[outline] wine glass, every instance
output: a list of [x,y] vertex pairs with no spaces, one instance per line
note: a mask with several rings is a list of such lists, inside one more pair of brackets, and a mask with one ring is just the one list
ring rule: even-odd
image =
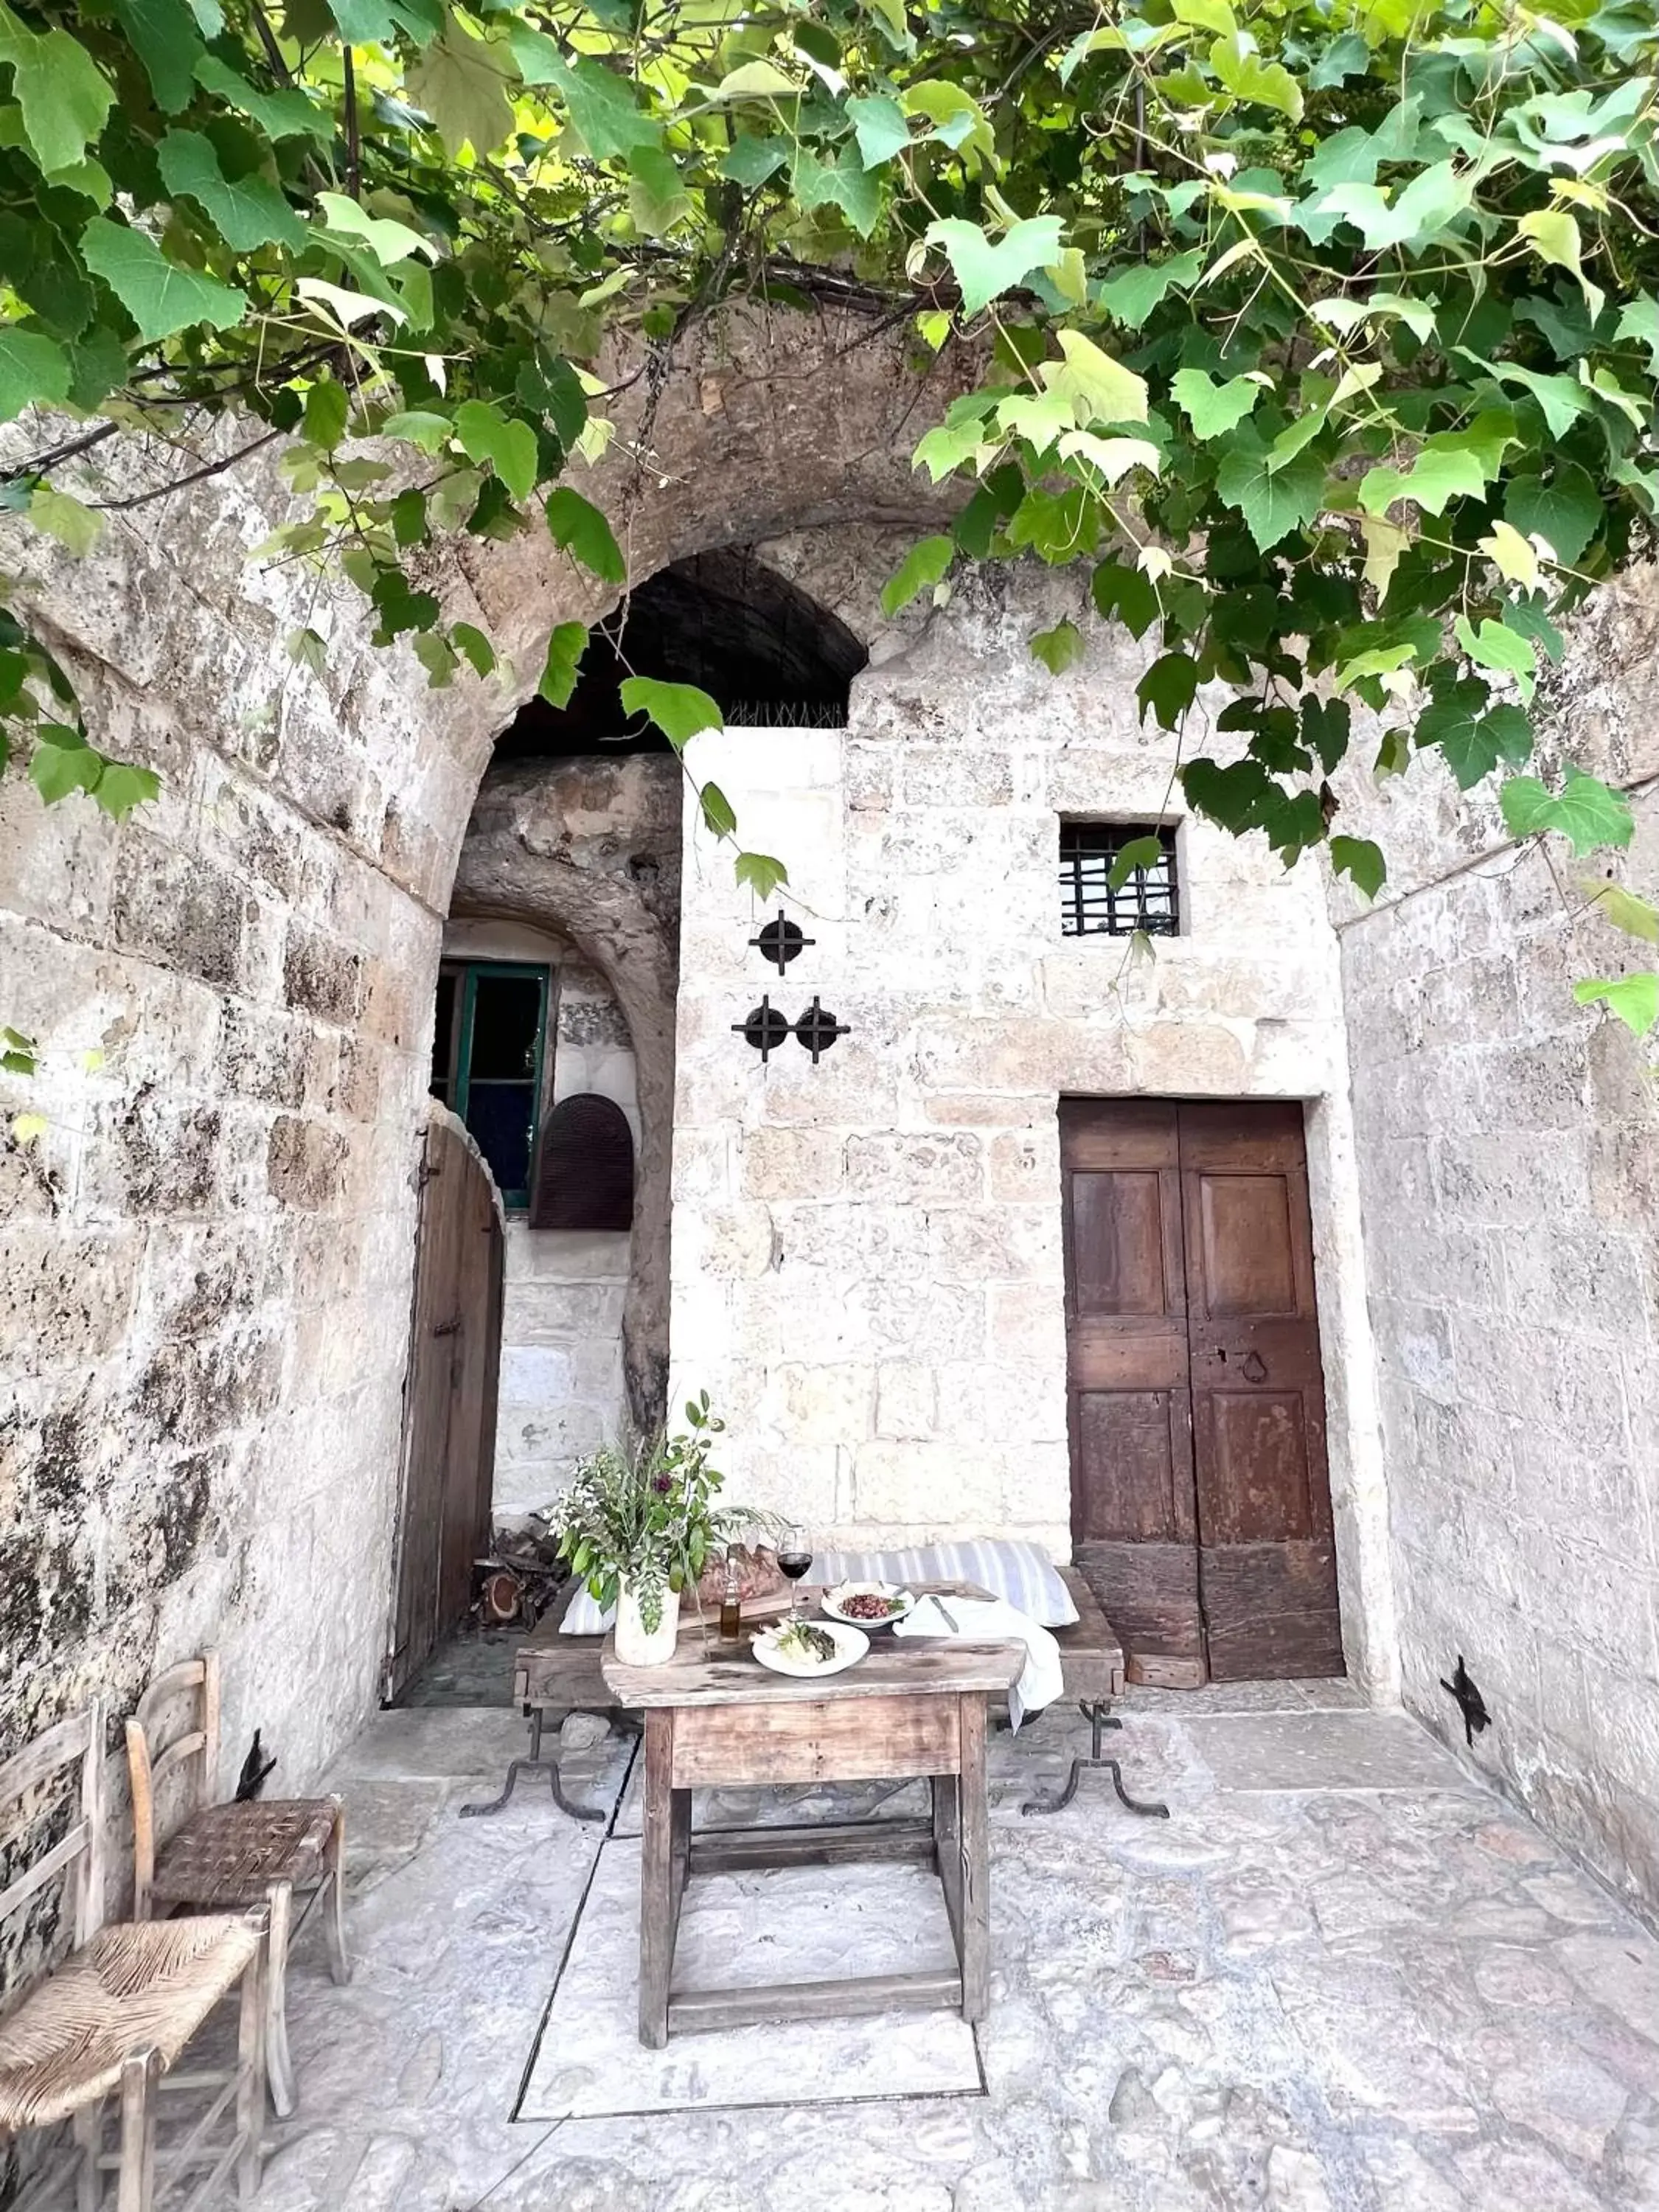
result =
[[780,1570],[791,1583],[791,1620],[799,1617],[799,1583],[811,1566],[812,1553],[807,1531],[801,1524],[788,1524],[779,1542],[776,1556]]

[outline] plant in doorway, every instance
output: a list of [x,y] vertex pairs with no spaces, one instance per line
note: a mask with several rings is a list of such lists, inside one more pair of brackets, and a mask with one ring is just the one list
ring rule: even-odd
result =
[[562,1556],[601,1606],[616,1606],[617,1652],[625,1664],[663,1664],[673,1656],[682,1590],[696,1583],[708,1559],[764,1516],[717,1501],[724,1480],[709,1458],[725,1424],[711,1412],[706,1391],[685,1404],[686,1429],[657,1435],[635,1445],[608,1443],[579,1462],[574,1477],[553,1509],[552,1522]]

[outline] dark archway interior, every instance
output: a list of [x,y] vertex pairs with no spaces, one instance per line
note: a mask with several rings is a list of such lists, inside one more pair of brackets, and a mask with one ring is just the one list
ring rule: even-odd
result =
[[718,700],[730,725],[836,727],[846,723],[849,684],[868,659],[863,642],[838,617],[759,560],[750,547],[702,553],[662,569],[634,592],[625,608],[592,633],[572,700],[561,710],[538,698],[528,702],[496,743],[497,758],[555,757],[590,753],[666,750],[661,734],[623,710],[618,687],[629,674],[695,684]]

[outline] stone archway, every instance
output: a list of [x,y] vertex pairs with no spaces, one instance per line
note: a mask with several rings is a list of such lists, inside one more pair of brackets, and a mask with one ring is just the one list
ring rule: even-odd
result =
[[[15,773],[0,784],[0,1018],[40,1038],[46,1057],[27,1102],[48,1124],[37,1143],[0,1145],[0,1204],[8,1228],[0,1291],[0,1486],[15,1502],[0,1635],[0,1728],[20,1740],[97,1686],[119,1707],[157,1667],[212,1640],[226,1657],[228,1747],[261,1725],[299,1788],[373,1702],[384,1647],[414,1231],[414,1137],[423,1107],[434,981],[464,833],[495,737],[534,686],[550,627],[603,612],[608,596],[541,535],[453,546],[426,578],[455,618],[483,614],[513,664],[507,680],[434,691],[407,648],[377,649],[356,593],[248,556],[292,511],[274,450],[141,507],[112,510],[98,550],[80,562],[0,519],[0,558],[27,579],[22,598],[74,678],[101,744],[163,771],[159,804],[118,830],[81,799],[46,812]],[[941,369],[925,404],[903,328],[845,309],[809,317],[731,312],[689,333],[660,376],[640,360],[616,365],[611,449],[582,488],[611,514],[637,578],[687,554],[835,522],[921,523],[937,506],[908,464],[923,404],[942,407],[956,387]],[[180,471],[176,453],[113,441],[77,488],[100,501],[164,485]],[[330,641],[320,676],[289,658],[287,639],[308,626]],[[0,428],[0,458],[28,451],[28,425]]]

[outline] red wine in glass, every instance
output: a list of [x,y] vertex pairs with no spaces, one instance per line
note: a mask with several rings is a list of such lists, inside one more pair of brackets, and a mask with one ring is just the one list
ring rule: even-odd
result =
[[791,1525],[785,1532],[779,1544],[776,1554],[779,1570],[791,1583],[791,1617],[795,1617],[799,1611],[799,1583],[811,1566],[812,1553],[806,1530],[799,1525]]

